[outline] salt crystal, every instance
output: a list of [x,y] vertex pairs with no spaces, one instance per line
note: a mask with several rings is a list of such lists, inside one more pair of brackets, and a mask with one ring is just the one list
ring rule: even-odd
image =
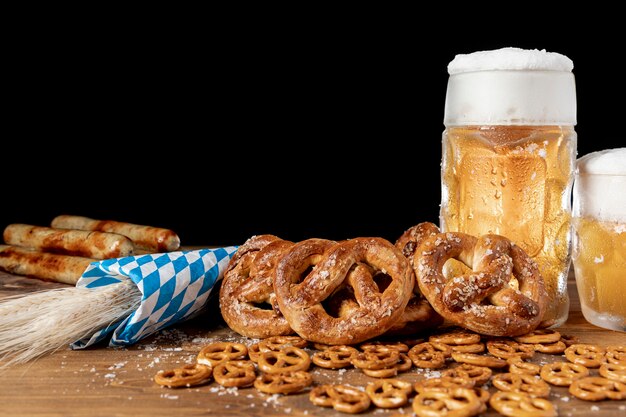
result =
[[116,374],[114,373],[108,373],[110,374],[106,374],[105,373],[104,378],[108,378],[110,379],[115,378]]
[[595,412],[600,410],[601,409],[597,406],[594,405],[590,407],[591,411],[594,411]]

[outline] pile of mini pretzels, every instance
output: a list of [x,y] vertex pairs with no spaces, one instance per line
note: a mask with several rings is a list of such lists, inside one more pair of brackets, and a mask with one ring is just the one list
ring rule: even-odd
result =
[[[197,386],[210,383],[212,378],[220,386],[244,388],[253,386],[262,393],[283,395],[307,393],[311,403],[346,413],[361,413],[373,406],[381,408],[399,408],[411,403],[414,412],[418,417],[435,415],[474,416],[485,411],[489,405],[502,415],[538,417],[558,415],[556,405],[548,399],[552,386],[567,387],[573,396],[587,401],[626,400],[626,346],[602,346],[579,343],[576,338],[564,336],[553,330],[539,330],[516,337],[486,337],[462,328],[444,328],[432,333],[427,339],[404,339],[400,341],[378,340],[365,342],[358,345],[326,345],[310,342],[298,336],[271,336],[251,345],[229,342],[215,342],[204,347],[198,354],[196,363],[179,369],[158,372],[154,379],[160,385],[172,388]],[[354,368],[372,378],[364,387],[341,384],[318,384],[310,371],[312,365],[332,370]],[[552,361],[542,366],[531,361],[536,352],[555,355],[564,354],[567,361]],[[437,377],[424,377],[424,370],[437,371]],[[490,385],[496,392],[489,393]]]

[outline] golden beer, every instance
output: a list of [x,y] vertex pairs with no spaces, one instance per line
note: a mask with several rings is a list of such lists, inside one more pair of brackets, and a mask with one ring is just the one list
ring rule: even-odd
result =
[[557,326],[567,321],[569,306],[567,283],[571,249],[571,194],[576,157],[577,137],[574,127],[576,123],[576,99],[572,60],[562,55],[545,51],[504,48],[496,51],[483,51],[465,55],[457,55],[447,68],[450,74],[447,89],[442,146],[440,227],[445,231],[456,231],[478,236],[491,233],[505,236],[520,246],[538,263],[549,297],[548,306],[541,327]]
[[573,250],[573,261],[581,303],[581,308],[586,319],[592,323],[617,330],[626,331],[626,223],[602,221],[591,218],[576,218],[574,222],[575,230]]
[[576,146],[576,134],[572,127],[546,126],[470,126],[448,128],[445,134],[442,163],[442,191],[444,203],[441,208],[441,225],[444,230],[461,231],[477,236],[493,233],[503,235],[514,241],[538,262],[551,300],[544,319],[545,326],[561,323],[567,316],[569,304],[567,293],[567,279],[570,257],[570,230],[571,218],[569,201]]

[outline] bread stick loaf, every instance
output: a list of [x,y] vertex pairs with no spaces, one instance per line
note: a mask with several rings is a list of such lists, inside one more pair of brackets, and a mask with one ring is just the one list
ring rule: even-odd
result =
[[58,229],[21,224],[11,224],[5,228],[3,236],[6,244],[35,249],[44,252],[78,256],[97,259],[105,259],[130,256],[134,254],[133,242],[125,236],[113,233],[93,231]]
[[95,259],[73,256],[55,254],[42,252],[30,249],[6,245],[0,245],[0,269],[12,274],[29,276],[46,280],[75,285],[82,274],[90,263],[96,261]]
[[177,250],[180,246],[180,240],[177,234],[172,230],[109,220],[97,220],[80,216],[62,215],[54,218],[51,224],[52,228],[73,229],[117,233],[125,236],[132,240],[136,248],[142,249],[152,252],[168,252]]

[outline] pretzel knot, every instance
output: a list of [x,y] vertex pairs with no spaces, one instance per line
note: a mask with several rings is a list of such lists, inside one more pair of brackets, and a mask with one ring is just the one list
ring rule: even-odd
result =
[[[498,235],[486,235],[478,238],[462,233],[440,233],[427,238],[415,252],[413,264],[420,289],[437,312],[445,318],[461,326],[479,333],[494,336],[514,336],[528,333],[538,326],[546,309],[547,295],[542,277],[535,262],[519,247],[506,238]],[[444,266],[449,259],[456,259],[469,268],[467,273],[448,277],[444,275]]]
[[293,332],[287,321],[273,305],[274,294],[272,277],[275,266],[282,253],[294,244],[272,235],[259,235],[251,238],[241,245],[227,266],[220,292],[220,309],[223,317],[229,327],[244,336],[255,338],[265,338],[270,336],[287,335]]
[[[408,302],[414,286],[414,276],[407,259],[389,242],[380,238],[356,238],[338,243],[321,239],[309,239],[296,244],[281,258],[275,270],[274,287],[279,308],[293,329],[303,338],[315,342],[335,345],[340,344],[354,344],[377,336],[388,330],[400,317]],[[340,291],[349,294],[355,306],[333,315],[326,310],[327,300]],[[387,280],[389,285],[379,286],[378,282]]]

